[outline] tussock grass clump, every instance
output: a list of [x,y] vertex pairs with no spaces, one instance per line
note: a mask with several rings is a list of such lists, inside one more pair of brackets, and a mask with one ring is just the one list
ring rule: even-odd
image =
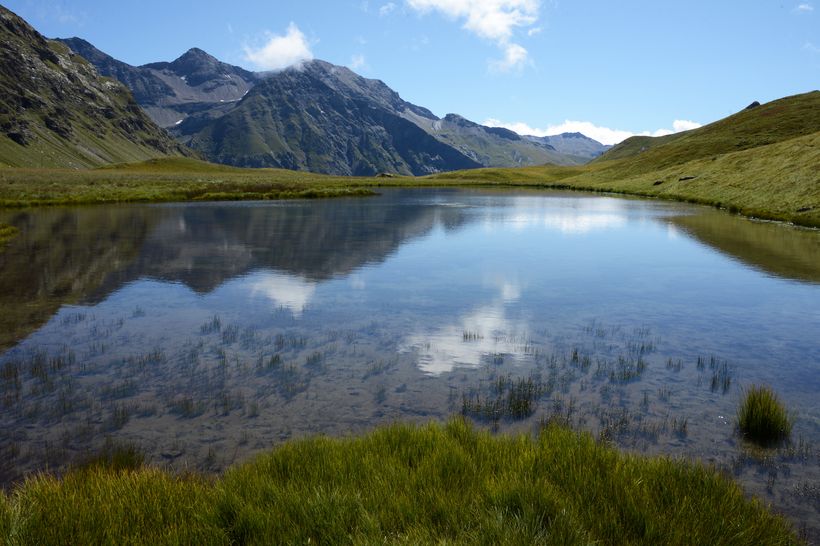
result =
[[738,412],[738,426],[744,437],[764,447],[776,444],[789,437],[792,427],[792,419],[782,402],[773,390],[765,386],[751,386],[745,393]]
[[90,454],[79,461],[78,468],[89,470],[89,469],[100,468],[115,472],[119,472],[131,470],[136,470],[142,467],[145,462],[145,454],[138,446],[128,443],[117,442],[107,437],[103,445],[97,453]]
[[227,544],[224,532],[216,526],[214,517],[215,491],[210,484],[195,478],[179,478],[154,468],[116,472],[98,466],[72,472],[61,479],[43,475],[32,478],[12,493],[4,537],[0,537],[0,543],[15,545],[90,544]]
[[19,233],[18,229],[13,226],[5,224],[0,223],[0,250],[1,252],[5,245],[9,242]]
[[46,476],[32,477],[0,502],[0,542],[15,544],[353,544],[727,544],[797,544],[797,540],[785,519],[767,512],[759,502],[747,500],[735,483],[710,468],[680,461],[623,454],[587,435],[550,424],[537,436],[495,436],[474,429],[466,420],[456,419],[445,425],[390,425],[358,438],[336,439],[321,437],[291,442],[232,470],[213,484],[193,477],[175,477],[153,468],[115,472],[99,467],[73,471],[60,480]]

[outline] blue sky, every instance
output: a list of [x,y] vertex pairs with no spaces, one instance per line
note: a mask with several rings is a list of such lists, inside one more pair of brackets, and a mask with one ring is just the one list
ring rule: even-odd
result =
[[820,88],[820,0],[620,1],[600,0],[372,0],[199,2],[145,0],[138,2],[75,0],[6,0],[5,4],[48,37],[80,36],[116,58],[134,65],[175,58],[194,45],[225,61],[251,69],[274,68],[309,57],[351,67],[364,76],[381,79],[409,101],[431,109],[437,115],[455,112],[475,121],[503,125],[538,135],[576,129],[602,141],[613,142],[633,134],[659,134],[713,121],[741,109],[754,100],[763,102]]

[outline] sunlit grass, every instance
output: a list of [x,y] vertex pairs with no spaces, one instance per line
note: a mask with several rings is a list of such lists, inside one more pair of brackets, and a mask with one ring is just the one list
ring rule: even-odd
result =
[[113,471],[99,466],[71,472],[62,479],[41,476],[30,479],[0,501],[0,530],[8,544],[266,544],[439,543],[464,544],[797,544],[787,521],[766,511],[759,502],[745,499],[737,484],[703,465],[619,453],[589,436],[554,426],[546,427],[539,436],[495,436],[475,430],[460,418],[445,425],[383,427],[361,437],[345,439],[317,438],[294,441],[233,469],[214,484],[194,477],[175,477],[153,468]]
[[737,415],[739,429],[745,438],[763,446],[769,446],[780,442],[790,437],[792,426],[792,420],[786,408],[774,391],[767,386],[751,386],[745,393]]

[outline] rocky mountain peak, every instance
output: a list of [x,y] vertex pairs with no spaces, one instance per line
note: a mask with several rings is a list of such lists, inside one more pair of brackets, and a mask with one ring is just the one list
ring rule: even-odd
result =
[[445,122],[451,123],[461,127],[479,127],[479,125],[457,114],[449,113],[443,118]]
[[199,48],[191,48],[178,58],[169,64],[169,68],[176,73],[183,75],[193,74],[204,71],[210,71],[219,67],[222,63],[215,58]]

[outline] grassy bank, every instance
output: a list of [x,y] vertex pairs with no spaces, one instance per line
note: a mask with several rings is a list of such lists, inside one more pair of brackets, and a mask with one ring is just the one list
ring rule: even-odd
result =
[[181,158],[162,158],[139,163],[117,165],[95,169],[0,169],[0,207],[12,207],[130,202],[156,202],[210,200],[248,200],[329,197],[352,195],[372,195],[373,191],[366,188],[355,179],[273,169],[241,169]]
[[746,500],[736,484],[704,466],[665,459],[626,455],[593,440],[590,436],[551,426],[536,439],[526,436],[492,436],[456,419],[445,426],[388,426],[356,439],[318,438],[291,442],[210,482],[194,476],[176,477],[152,468],[115,471],[98,466],[73,472],[60,479],[44,476],[31,478],[7,496],[0,496],[0,534],[7,544],[180,544],[358,543],[547,544],[798,544],[786,520],[768,513],[757,501]]

